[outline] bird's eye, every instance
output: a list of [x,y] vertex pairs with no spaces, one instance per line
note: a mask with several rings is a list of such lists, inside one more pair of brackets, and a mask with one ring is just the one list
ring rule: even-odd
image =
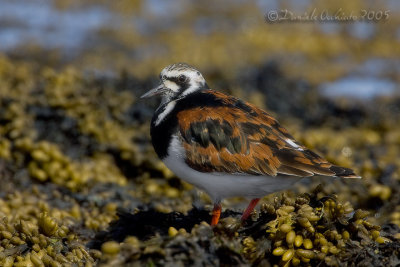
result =
[[185,82],[187,79],[188,78],[184,75],[180,75],[178,78],[179,82]]

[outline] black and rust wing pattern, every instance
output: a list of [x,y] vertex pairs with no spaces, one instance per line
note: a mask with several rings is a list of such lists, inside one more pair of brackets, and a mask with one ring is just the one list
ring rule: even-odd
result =
[[186,155],[186,163],[193,168],[202,172],[217,172],[240,173],[275,176],[281,174],[305,177],[314,175],[335,176],[346,178],[360,178],[350,169],[333,165],[318,155],[295,141],[285,128],[281,127],[277,121],[266,112],[248,103],[216,91],[208,90],[202,94],[212,94],[214,99],[218,99],[218,104],[199,106],[181,110],[177,114],[179,129]]

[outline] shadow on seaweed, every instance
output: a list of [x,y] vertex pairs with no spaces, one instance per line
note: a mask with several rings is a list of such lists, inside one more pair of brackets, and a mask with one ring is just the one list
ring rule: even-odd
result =
[[[142,240],[146,240],[158,234],[163,236],[168,235],[168,229],[171,227],[178,229],[184,228],[189,233],[196,224],[200,224],[202,221],[209,222],[211,219],[210,210],[200,209],[194,207],[189,211],[187,215],[178,212],[164,213],[151,209],[146,211],[142,210],[134,214],[120,210],[117,213],[119,219],[111,222],[107,231],[99,232],[94,239],[87,245],[91,248],[99,249],[102,243],[112,240],[119,242],[121,242],[128,236],[134,236]],[[221,215],[221,218],[240,215],[240,213],[229,210],[225,210]]]

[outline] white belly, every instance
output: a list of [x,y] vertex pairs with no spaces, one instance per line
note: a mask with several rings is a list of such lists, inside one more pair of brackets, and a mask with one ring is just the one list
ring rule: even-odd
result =
[[164,159],[163,161],[169,169],[182,179],[192,184],[208,193],[214,202],[218,202],[223,198],[239,196],[254,198],[258,198],[274,192],[283,190],[290,187],[301,178],[295,177],[287,177],[281,176],[277,177],[265,176],[258,176],[242,174],[232,174],[216,172],[199,172],[189,167],[184,161],[184,150],[178,138],[174,137],[171,145],[168,151],[169,156]]

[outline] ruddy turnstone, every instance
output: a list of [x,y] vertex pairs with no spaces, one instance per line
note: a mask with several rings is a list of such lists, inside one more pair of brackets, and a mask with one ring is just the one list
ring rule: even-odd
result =
[[147,92],[142,98],[160,95],[162,100],[152,119],[151,126],[152,143],[156,152],[165,165],[179,177],[203,190],[209,194],[214,203],[211,225],[217,224],[221,213],[221,199],[236,196],[248,197],[252,199],[249,205],[242,215],[242,221],[247,219],[261,197],[274,192],[286,189],[301,178],[315,175],[332,176],[347,178],[360,178],[350,169],[333,165],[295,140],[273,117],[263,110],[251,104],[234,97],[210,89],[202,75],[196,68],[184,63],[171,64],[163,69],[160,75],[161,82],[159,86]]

